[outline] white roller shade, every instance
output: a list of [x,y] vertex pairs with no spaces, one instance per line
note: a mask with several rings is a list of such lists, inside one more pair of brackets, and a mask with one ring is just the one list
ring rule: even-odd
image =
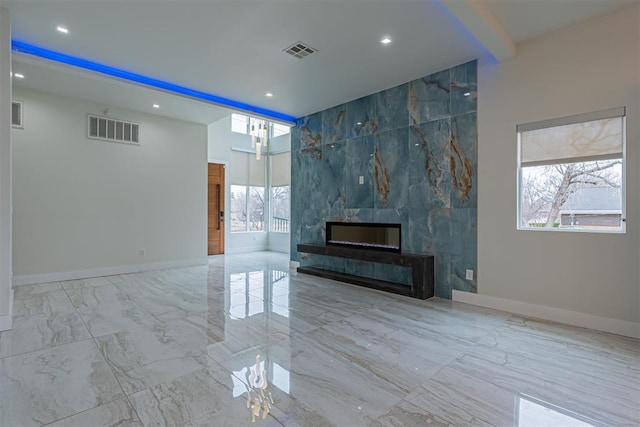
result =
[[291,181],[291,154],[292,153],[288,152],[277,154],[272,156],[272,186],[283,186],[290,185]]
[[249,175],[248,184],[252,186],[259,186],[264,187],[266,180],[266,163],[268,160],[267,156],[262,156],[261,160],[256,160],[255,155],[251,155],[249,162]]
[[254,153],[232,150],[231,153],[231,162],[229,166],[230,170],[229,172],[231,181],[230,184],[257,186],[263,187],[265,186],[266,156],[260,160],[256,160]]
[[249,165],[249,159],[251,155],[249,153],[232,150],[231,155],[229,169],[230,184],[248,185]]
[[[582,115],[583,120],[578,116],[545,122],[541,122],[518,126],[518,131],[520,135],[520,160],[522,166],[532,166],[544,164],[551,164],[566,163],[576,161],[588,161],[621,158],[623,152],[624,108]],[[608,117],[598,118],[597,114],[604,116],[610,115]],[[615,117],[610,116],[616,113]]]

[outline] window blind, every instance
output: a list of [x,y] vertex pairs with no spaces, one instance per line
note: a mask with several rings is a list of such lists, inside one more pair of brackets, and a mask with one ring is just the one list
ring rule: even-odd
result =
[[290,185],[291,181],[291,152],[286,152],[284,153],[276,154],[271,156],[272,160],[272,186],[283,186]]
[[575,116],[521,125],[517,127],[520,139],[520,158],[521,166],[533,166],[545,164],[552,164],[567,163],[577,161],[591,161],[618,158],[622,157],[623,149],[624,115],[626,110],[622,107],[615,109]]

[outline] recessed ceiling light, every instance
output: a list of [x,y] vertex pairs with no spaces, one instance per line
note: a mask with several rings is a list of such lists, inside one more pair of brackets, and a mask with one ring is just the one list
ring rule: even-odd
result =
[[471,95],[471,93],[469,92],[467,92],[463,94],[466,98],[467,97]]
[[153,108],[158,109],[160,108],[160,105],[158,104],[153,104]]
[[390,37],[388,36],[384,36],[380,41],[380,43],[385,45],[391,43],[392,41]]
[[56,31],[61,32],[59,33],[67,34],[69,33],[69,29],[68,28],[61,25],[57,25],[59,26],[56,26]]
[[13,76],[20,79],[24,79],[25,76],[21,73],[14,73]]
[[273,97],[273,93],[271,92],[266,92],[265,95],[267,97]]

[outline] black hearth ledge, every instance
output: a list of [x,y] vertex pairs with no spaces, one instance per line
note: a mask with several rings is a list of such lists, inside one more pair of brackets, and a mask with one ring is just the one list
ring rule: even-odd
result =
[[426,299],[434,296],[434,256],[426,254],[416,254],[378,251],[348,247],[318,245],[312,244],[297,244],[298,252],[354,259],[370,262],[404,266],[412,269],[412,285],[384,281],[320,268],[315,266],[303,267],[298,267],[297,272],[313,275],[389,292],[421,299]]

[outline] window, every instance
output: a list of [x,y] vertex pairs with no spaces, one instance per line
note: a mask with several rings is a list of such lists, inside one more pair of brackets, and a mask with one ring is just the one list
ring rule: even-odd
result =
[[265,231],[265,160],[257,161],[252,153],[233,150],[231,157],[230,180],[231,207],[230,212],[230,222],[231,232],[242,232]]
[[271,213],[271,231],[288,233],[290,220],[290,193],[291,171],[291,152],[283,152],[285,153],[273,154],[271,157],[271,193],[270,197]]
[[624,146],[625,142],[625,109],[623,107],[597,112],[521,125],[517,126],[519,156],[518,160],[519,166],[518,228],[534,230],[571,230],[617,232],[625,232],[625,202],[624,198],[625,172]]
[[232,132],[243,134],[249,134],[249,117],[245,115],[240,114],[232,113],[231,118],[231,128]]
[[283,125],[276,123],[272,123],[271,132],[271,137],[276,137],[284,135],[290,133],[290,127],[285,125]]
[[271,188],[272,219],[271,231],[278,232],[289,232],[290,212],[290,186],[278,186]]
[[248,225],[249,231],[264,231],[264,211],[265,205],[264,201],[265,197],[264,191],[264,187],[249,186],[249,193],[248,202],[249,208],[248,215],[249,221]]
[[231,232],[242,232],[247,231],[247,187],[243,185],[231,185],[231,208],[230,212],[231,216]]

